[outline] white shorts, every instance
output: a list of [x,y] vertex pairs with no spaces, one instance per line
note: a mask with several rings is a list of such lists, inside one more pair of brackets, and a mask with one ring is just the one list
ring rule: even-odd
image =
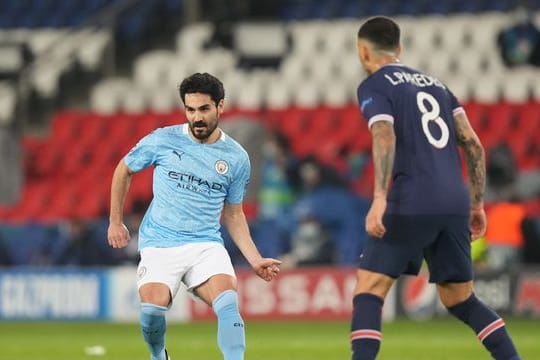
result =
[[162,248],[151,247],[143,248],[140,253],[141,259],[138,266],[137,275],[137,285],[139,289],[145,284],[150,283],[162,283],[168,286],[170,290],[172,298],[174,298],[179,289],[181,281],[185,284],[189,292],[206,281],[211,277],[218,274],[226,274],[236,278],[230,257],[223,245],[216,242],[205,242],[199,243],[188,244],[176,247]]

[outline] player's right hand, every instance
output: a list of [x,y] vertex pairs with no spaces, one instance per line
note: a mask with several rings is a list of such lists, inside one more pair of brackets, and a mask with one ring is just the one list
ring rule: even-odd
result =
[[386,229],[383,223],[383,216],[386,210],[386,199],[381,197],[376,197],[373,201],[369,211],[366,218],[366,230],[369,235],[374,237],[381,238],[385,235]]
[[260,258],[256,263],[252,265],[253,269],[258,276],[268,282],[274,279],[279,274],[280,270],[280,266],[282,261],[276,259],[270,258]]
[[130,233],[126,226],[122,223],[116,224],[111,223],[108,228],[108,242],[111,247],[116,248],[122,248],[128,245],[130,237]]

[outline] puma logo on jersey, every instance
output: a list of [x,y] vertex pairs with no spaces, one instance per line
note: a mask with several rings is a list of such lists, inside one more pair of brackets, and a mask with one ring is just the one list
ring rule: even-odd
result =
[[180,152],[180,153],[175,150],[173,150],[173,153],[178,156],[178,157],[180,161],[182,160],[182,156],[184,153],[185,152]]

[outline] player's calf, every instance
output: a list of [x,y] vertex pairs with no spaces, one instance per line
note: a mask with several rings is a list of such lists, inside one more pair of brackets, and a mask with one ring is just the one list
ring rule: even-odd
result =
[[381,330],[381,323],[383,299],[375,295],[366,293],[362,293],[355,296],[353,302],[354,307],[351,325],[350,339],[352,348],[352,360],[374,360],[378,354],[382,337]]
[[239,312],[238,301],[238,297],[236,292],[232,290],[226,290],[216,297],[212,304],[212,307],[218,318],[218,344],[224,356],[224,360],[241,360],[244,358],[245,346],[245,339],[244,322]]
[[166,325],[165,314],[168,308],[166,307],[148,303],[141,303],[140,322],[142,332],[144,339],[147,344],[150,351],[152,360],[166,360],[165,345],[165,337]]
[[447,308],[449,312],[472,328],[475,332],[478,338],[491,354],[494,359],[501,360],[521,360],[510,337],[506,329],[504,321],[492,310],[484,304],[473,294],[466,300],[456,305]]

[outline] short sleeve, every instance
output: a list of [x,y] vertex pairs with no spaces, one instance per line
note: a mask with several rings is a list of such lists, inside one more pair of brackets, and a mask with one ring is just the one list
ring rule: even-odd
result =
[[249,159],[247,156],[246,158],[235,175],[229,188],[228,194],[226,199],[228,203],[234,204],[238,204],[242,203],[244,197],[250,180],[250,173],[251,169]]
[[368,123],[368,127],[371,127],[374,122],[381,121],[387,121],[393,123],[394,119],[392,106],[389,97],[367,86],[360,86],[357,93],[358,97],[358,103],[362,114]]
[[464,113],[465,111],[461,104],[459,102],[454,94],[448,88],[448,90],[450,97],[451,107],[453,114],[453,116],[455,116],[459,113]]
[[155,164],[157,145],[156,132],[154,131],[141,139],[128,153],[125,158],[125,162],[127,166],[131,171],[136,172],[140,171],[150,166]]

